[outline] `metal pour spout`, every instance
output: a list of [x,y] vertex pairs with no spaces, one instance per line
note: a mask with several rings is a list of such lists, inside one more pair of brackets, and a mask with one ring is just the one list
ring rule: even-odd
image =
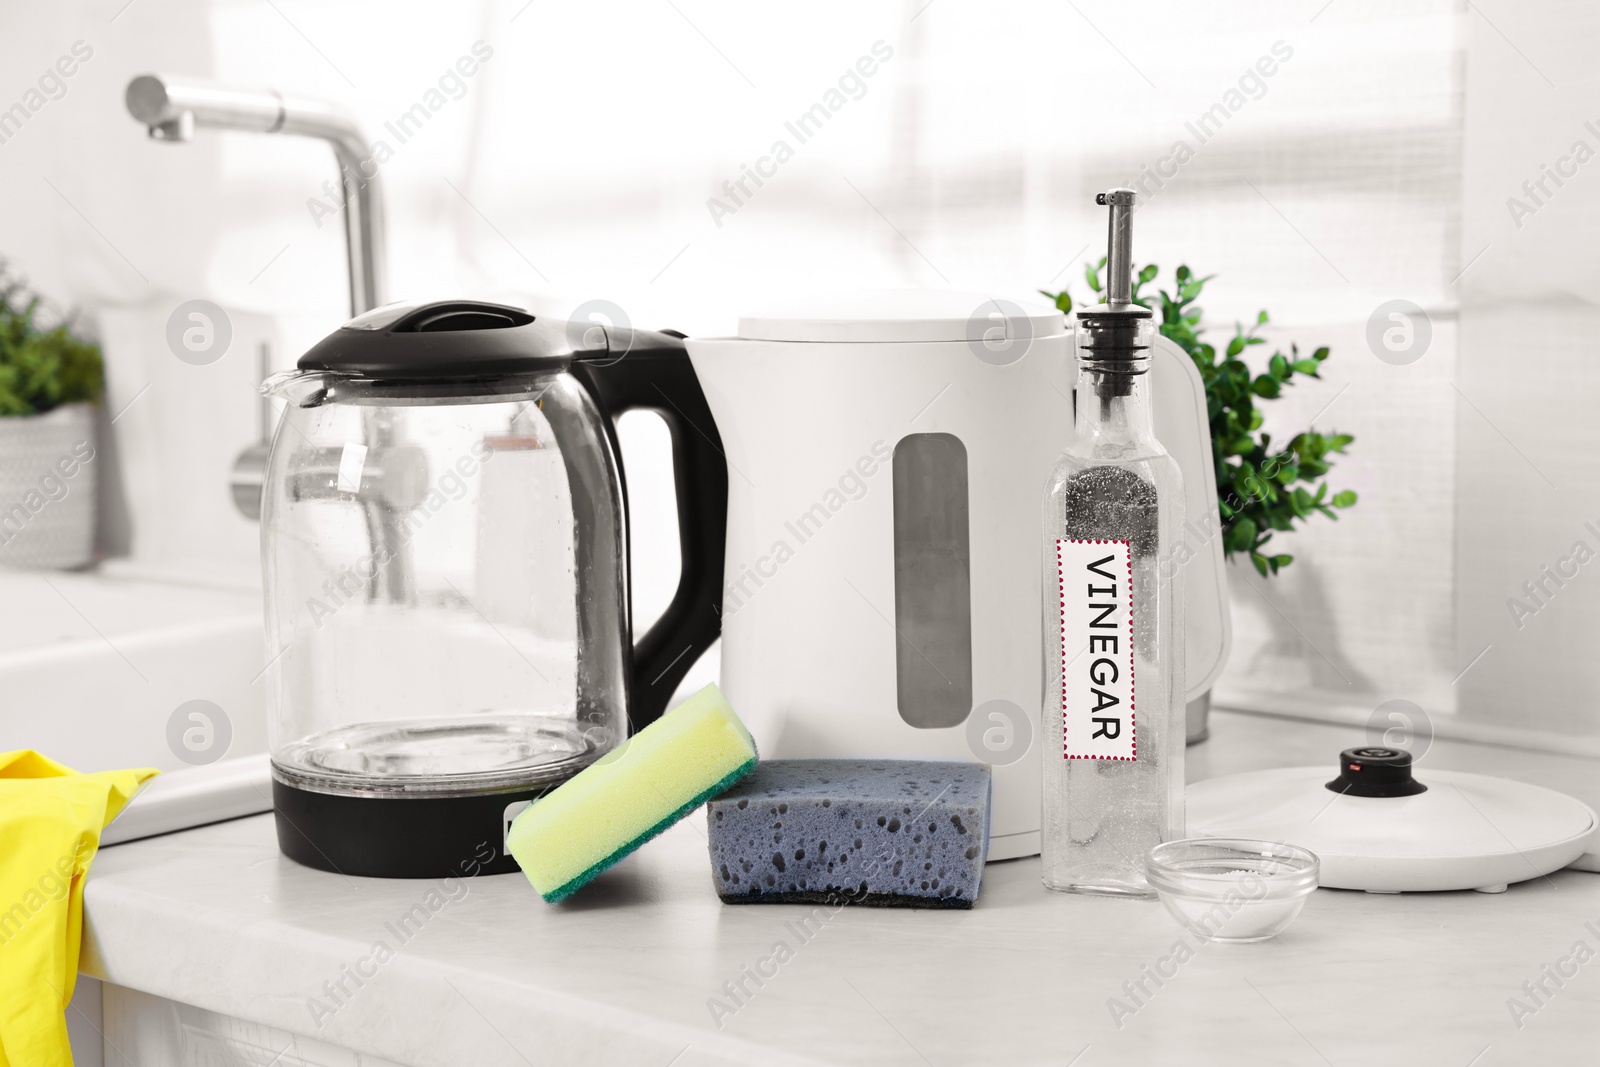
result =
[[356,120],[339,106],[325,101],[284,95],[274,90],[248,90],[156,75],[141,75],[130,81],[124,97],[130,114],[147,128],[152,139],[187,143],[198,127],[305,136],[329,142],[335,154],[345,192],[345,223],[351,316],[357,315],[386,302],[386,243],[381,184],[375,168],[369,175],[362,165],[371,159],[372,151]]
[[1134,378],[1148,371],[1150,346],[1155,332],[1151,310],[1133,301],[1133,267],[1131,249],[1131,223],[1137,195],[1133,189],[1119,188],[1096,194],[1096,203],[1109,208],[1105,303],[1080,309],[1077,313],[1076,345],[1080,364],[1091,376],[1105,416],[1113,398],[1131,395]]
[[1132,305],[1132,284],[1131,223],[1136,194],[1132,189],[1114,189],[1096,196],[1096,204],[1109,207],[1106,277],[1107,287],[1106,304],[1113,307]]

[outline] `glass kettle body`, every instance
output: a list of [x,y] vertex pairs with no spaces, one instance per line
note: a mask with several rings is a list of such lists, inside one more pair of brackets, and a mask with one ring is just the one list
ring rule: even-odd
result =
[[[263,498],[262,553],[267,625],[269,734],[280,845],[292,859],[342,873],[426,877],[515,868],[503,848],[504,827],[522,807],[597,759],[661,712],[682,674],[716,637],[727,480],[713,425],[679,338],[538,320],[517,308],[457,302],[383,307],[347,324],[265,388],[286,401],[267,467]],[[631,637],[626,498],[612,420],[624,409],[661,408],[673,435],[684,568],[674,603],[637,649]]]

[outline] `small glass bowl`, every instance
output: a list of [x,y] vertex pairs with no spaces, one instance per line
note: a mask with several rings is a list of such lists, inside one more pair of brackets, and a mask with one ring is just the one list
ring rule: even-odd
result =
[[1163,843],[1152,848],[1146,858],[1146,876],[1171,914],[1198,937],[1212,942],[1245,943],[1266,940],[1283,931],[1299,914],[1306,898],[1317,886],[1319,861],[1313,853],[1296,845],[1244,839],[1192,838]]

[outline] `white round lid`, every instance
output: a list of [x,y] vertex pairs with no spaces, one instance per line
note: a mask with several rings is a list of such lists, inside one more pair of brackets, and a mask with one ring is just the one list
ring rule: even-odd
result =
[[910,289],[852,292],[800,299],[740,318],[738,336],[743,339],[772,341],[900,343],[980,340],[986,337],[996,341],[1064,335],[1064,315],[1053,307],[992,294]]
[[1313,851],[1321,861],[1320,885],[1383,892],[1496,888],[1559,870],[1582,854],[1597,827],[1597,813],[1579,801],[1559,792],[1513,780],[1464,772],[1425,770],[1415,776],[1427,790],[1406,796],[1362,796],[1332,791],[1326,785],[1335,776],[1328,767],[1302,767],[1238,773],[1196,783],[1186,791],[1188,831],[1197,836],[1243,837],[1292,843]]

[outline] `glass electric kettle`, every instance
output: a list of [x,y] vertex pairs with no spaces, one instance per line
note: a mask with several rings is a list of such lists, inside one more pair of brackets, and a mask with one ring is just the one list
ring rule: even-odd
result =
[[[359,876],[426,877],[516,869],[503,847],[504,829],[517,812],[659,716],[684,673],[718,635],[728,483],[720,439],[680,336],[546,319],[506,305],[458,301],[383,306],[351,320],[262,387],[287,402],[271,448],[263,489],[262,548],[267,628],[269,731],[278,837],[283,853],[305,865]],[[630,407],[657,409],[671,429],[682,567],[678,590],[661,620],[635,646],[631,637],[626,501],[613,420]]]

